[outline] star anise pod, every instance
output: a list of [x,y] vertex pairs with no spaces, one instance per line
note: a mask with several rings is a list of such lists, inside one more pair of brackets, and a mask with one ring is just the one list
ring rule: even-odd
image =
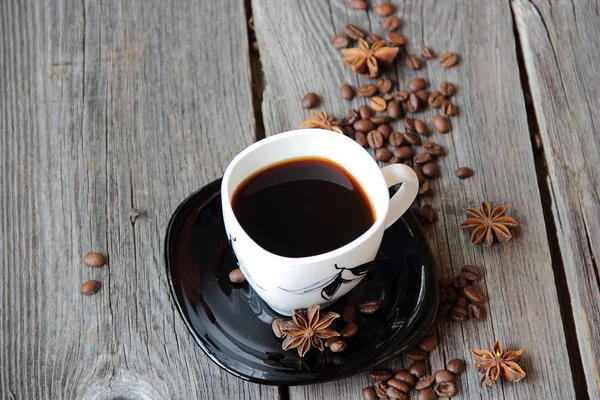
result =
[[316,116],[312,116],[305,120],[300,127],[301,129],[310,128],[317,128],[329,130],[344,134],[344,132],[341,126],[341,122],[336,120],[334,117],[329,117],[325,111],[319,111]]
[[518,222],[513,218],[505,216],[508,209],[505,205],[496,207],[492,210],[491,206],[487,201],[483,201],[481,205],[481,210],[470,208],[466,209],[466,213],[469,218],[459,226],[465,232],[471,235],[471,245],[482,243],[489,247],[493,242],[495,237],[498,241],[503,242],[510,240],[512,235],[509,229],[518,226]]
[[332,312],[325,312],[321,313],[319,304],[310,307],[306,310],[296,310],[292,311],[292,320],[283,322],[280,327],[282,332],[286,334],[285,339],[282,345],[283,350],[297,348],[299,356],[303,357],[312,345],[321,351],[324,351],[323,339],[340,336],[340,334],[334,329],[329,327],[334,320],[339,317],[339,314]]
[[370,48],[368,43],[364,40],[359,38],[358,41],[359,44],[357,48],[340,49],[343,56],[343,62],[351,68],[355,73],[364,75],[369,78],[374,78],[379,76],[379,66],[390,67],[399,51],[399,47],[387,47],[385,40],[376,41]]
[[488,386],[495,385],[500,376],[514,382],[522,380],[526,375],[525,371],[520,367],[518,363],[522,354],[522,350],[504,352],[500,341],[496,341],[491,352],[487,350],[470,350],[475,361],[478,372],[484,374],[479,386],[481,387],[485,382]]

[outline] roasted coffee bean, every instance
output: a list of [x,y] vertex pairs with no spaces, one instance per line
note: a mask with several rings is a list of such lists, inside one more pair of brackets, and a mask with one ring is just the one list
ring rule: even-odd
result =
[[421,104],[428,104],[429,92],[423,89],[415,93],[420,100],[421,100]]
[[359,87],[358,86],[357,92],[358,96],[365,97],[369,97],[374,96],[377,92],[378,91],[377,86],[376,86],[372,84],[366,84]]
[[378,161],[384,162],[388,162],[393,156],[392,152],[387,148],[383,147],[376,150],[375,155],[375,160]]
[[437,385],[435,391],[438,396],[444,398],[449,398],[455,396],[457,393],[457,389],[455,381],[444,381]]
[[426,388],[423,390],[419,391],[417,398],[417,400],[436,400],[438,397],[434,390],[430,388]]
[[484,319],[486,315],[486,311],[483,305],[477,304],[470,304],[468,307],[468,312],[469,318],[476,321],[480,321]]
[[409,385],[405,382],[401,380],[393,379],[391,379],[387,381],[388,386],[395,388],[401,391],[401,392],[408,393],[410,392],[411,386]]
[[407,133],[408,132],[414,132],[416,131],[414,119],[408,116],[405,116],[403,120],[404,127]]
[[327,339],[324,344],[325,347],[328,348],[334,343],[339,340],[339,337],[332,337],[328,339]]
[[353,124],[353,127],[356,131],[365,132],[365,133],[373,130],[376,129],[376,124],[367,119],[360,119]]
[[430,94],[428,100],[428,104],[432,107],[436,108],[440,108],[444,102],[446,100],[441,92],[435,91]]
[[401,146],[404,142],[404,135],[400,132],[396,131],[391,134],[389,138],[389,142],[391,146],[396,147],[397,147]]
[[383,20],[382,25],[383,29],[387,30],[388,31],[393,31],[397,30],[400,26],[401,22],[399,18],[395,16],[388,16]]
[[417,56],[413,55],[407,55],[405,59],[406,64],[410,69],[417,70],[421,68],[421,62],[419,58]]
[[352,0],[351,2],[350,0],[349,6],[357,10],[367,10],[369,6],[366,0]]
[[465,179],[470,177],[473,175],[473,171],[470,168],[466,167],[462,167],[458,169],[457,168],[456,175],[459,179]]
[[438,385],[443,382],[454,381],[455,381],[456,378],[454,374],[447,370],[437,370],[434,375],[436,384],[438,384]]
[[395,148],[393,152],[394,156],[398,157],[401,161],[408,160],[413,156],[413,151],[411,146],[403,145],[402,146]]
[[102,254],[93,252],[92,252],[85,254],[83,261],[86,266],[93,267],[98,267],[102,266],[106,263],[106,259],[105,258]]
[[348,84],[345,84],[340,87],[340,96],[344,99],[349,101],[353,99],[355,94],[352,86]]
[[361,117],[361,119],[368,119],[374,115],[374,113],[372,109],[366,105],[361,105],[358,110]]
[[418,345],[419,349],[425,352],[431,352],[436,346],[437,348],[438,342],[437,337],[433,336],[427,336],[421,340]]
[[372,370],[367,373],[373,382],[387,381],[388,380],[393,376],[392,372],[388,370]]
[[476,303],[482,303],[485,301],[485,297],[482,292],[472,286],[468,285],[463,288],[463,293],[471,302]]
[[401,47],[406,45],[406,39],[401,35],[397,33],[393,32],[389,32],[386,37],[387,42],[388,42],[391,47]]
[[393,94],[388,92],[381,95],[382,98],[387,102],[388,102],[394,99],[394,95]]
[[438,132],[444,134],[444,133],[448,133],[451,129],[450,123],[448,119],[442,116],[438,115],[433,118],[433,124],[434,126]]
[[395,8],[392,4],[388,3],[383,3],[378,5],[377,5],[374,10],[376,15],[380,17],[386,17],[394,13],[395,12]]
[[447,297],[447,303],[452,304],[454,304],[456,301],[458,297],[458,295],[456,291],[453,287],[449,286],[451,287],[446,287]]
[[344,326],[340,332],[341,337],[346,339],[351,338],[355,336],[358,330],[358,325],[355,323],[349,323]]
[[386,101],[382,98],[378,96],[375,96],[371,98],[370,102],[370,106],[373,110],[378,112],[385,111],[387,107],[387,105]]
[[373,44],[383,39],[377,35],[373,34],[370,34],[366,36],[365,40],[371,44]]
[[345,30],[346,34],[351,38],[355,40],[357,40],[360,38],[364,38],[364,34],[362,30],[356,26],[352,24],[348,24],[347,26],[346,24]]
[[461,307],[453,306],[450,312],[451,317],[456,321],[465,321],[468,317],[468,313],[466,309]]
[[281,330],[281,325],[283,322],[283,320],[279,319],[274,319],[272,323],[272,330],[275,336],[279,339],[283,338],[285,335]]
[[378,398],[374,387],[366,387],[362,390],[362,394],[363,400],[377,400]]
[[354,138],[357,143],[363,147],[367,147],[368,145],[367,139],[365,134],[364,133],[360,131],[356,131],[355,133],[355,137]]
[[463,308],[467,308],[469,304],[469,300],[465,297],[463,296],[459,296],[455,303],[456,306],[459,307]]
[[445,277],[441,278],[439,278],[438,282],[440,287],[445,288],[451,286],[453,278]]
[[377,125],[380,125],[388,123],[391,119],[388,115],[372,115],[374,116],[370,117],[370,121]]
[[420,98],[416,95],[417,94],[411,93],[406,103],[407,112],[408,111],[413,113],[419,111],[421,103],[421,102]]
[[363,314],[373,314],[378,310],[379,306],[378,301],[372,300],[374,301],[369,301],[362,303],[357,306],[359,312]]
[[425,176],[423,175],[422,168],[419,166],[412,166],[413,170],[417,176],[418,179],[420,184],[424,182],[425,180]]
[[429,163],[432,159],[432,157],[428,152],[424,152],[419,154],[418,154],[413,158],[413,162],[420,165]]
[[457,290],[459,292],[467,285],[467,281],[465,277],[461,275],[454,277],[452,283],[453,288]]
[[465,362],[462,360],[458,359],[454,359],[450,361],[449,361],[447,365],[447,370],[454,374],[454,375],[458,375],[464,371],[465,367]]
[[450,97],[456,94],[456,88],[454,84],[450,82],[449,82],[444,81],[440,86],[440,90],[443,95],[447,97]]
[[439,170],[436,164],[432,162],[428,162],[430,163],[427,163],[422,166],[424,175],[429,178],[432,178],[438,175]]
[[440,305],[438,309],[437,316],[439,318],[444,318],[448,316],[450,312],[452,307],[451,304],[447,303],[444,303]]
[[427,81],[423,78],[417,77],[419,78],[414,78],[408,82],[408,87],[412,92],[418,92],[418,91],[426,88],[427,86]]
[[454,104],[449,101],[450,100],[445,100],[442,105],[441,109],[444,114],[448,116],[455,116],[458,112],[458,107]]
[[400,390],[390,386],[388,386],[386,390],[386,394],[389,399],[394,400],[407,400],[408,398],[406,394]]
[[334,36],[331,40],[331,42],[336,49],[340,49],[348,47],[348,46],[350,42],[350,38],[347,34],[343,33],[342,34],[338,34]]
[[385,139],[388,139],[390,136],[392,132],[392,128],[388,125],[384,123],[385,124],[381,124],[377,127],[377,131],[379,131]]
[[354,109],[350,109],[347,114],[341,122],[342,122],[342,126],[349,126],[353,124],[357,121],[360,117],[359,113],[355,110]]
[[424,45],[422,45],[421,48],[421,57],[426,60],[433,59],[435,58],[435,54],[433,50],[430,48]]
[[416,378],[407,371],[406,370],[402,370],[395,373],[394,378],[396,380],[404,382],[411,388],[415,386],[416,382]]
[[425,180],[421,185],[421,186],[418,191],[418,195],[421,196],[425,196],[430,194],[431,192],[431,188],[428,180]]
[[445,303],[447,298],[447,293],[445,288],[440,288],[439,292],[440,294],[440,304],[443,303]]
[[342,319],[347,323],[354,323],[355,321],[355,307],[351,305],[348,304],[344,306],[342,314]]
[[443,150],[442,146],[436,143],[432,142],[428,142],[423,145],[423,149],[435,157],[438,157],[443,155]]
[[392,88],[393,84],[392,81],[386,78],[382,78],[377,81],[377,87],[380,93],[385,93],[389,92]]
[[475,266],[471,265],[466,265],[462,267],[461,272],[462,276],[464,276],[467,280],[472,281],[476,281],[482,278],[482,273],[481,269]]
[[338,340],[337,342],[331,343],[329,348],[332,352],[337,353],[339,353],[344,351],[347,349],[347,345],[344,341]]
[[376,382],[375,387],[376,393],[379,399],[387,399],[386,388],[387,390],[387,385],[382,381],[378,381],[380,382]]
[[394,156],[388,161],[388,165],[399,163],[400,163],[400,159],[398,157]]
[[427,373],[427,369],[426,364],[422,361],[415,361],[417,362],[413,362],[409,368],[409,373],[410,373],[417,378],[422,378]]
[[423,361],[427,359],[427,354],[421,350],[417,348],[412,348],[404,353],[405,358],[411,361]]
[[401,90],[394,95],[395,100],[401,103],[407,101],[410,94],[408,91],[404,90]]
[[376,131],[377,130],[373,130],[368,133],[367,137],[367,141],[370,148],[375,149],[379,149],[383,147],[384,143],[384,139],[380,132]]
[[229,274],[229,280],[233,283],[237,283],[237,284],[246,282],[246,279],[242,272],[239,268],[232,270]]
[[318,96],[314,93],[310,92],[312,93],[307,93],[303,98],[301,104],[303,108],[307,109],[311,109],[315,107],[319,104],[319,100]]
[[100,282],[99,282],[95,280],[88,280],[81,285],[80,289],[80,293],[83,295],[87,295],[87,296],[91,295],[99,290],[100,286]]
[[417,133],[422,136],[426,136],[427,134],[427,127],[425,123],[422,120],[416,119],[414,121],[414,127]]
[[440,64],[445,68],[449,68],[457,64],[459,59],[458,60],[458,56],[453,52],[449,51],[440,56]]
[[435,377],[432,375],[429,376],[423,379],[416,383],[415,388],[416,389],[420,391],[427,388],[431,386],[435,380]]
[[420,137],[417,133],[413,132],[407,132],[405,135],[405,141],[411,145],[417,146],[415,145],[421,145],[421,141]]
[[344,135],[348,136],[350,138],[354,139],[355,135],[355,132],[353,128],[349,126],[343,128],[344,132]]

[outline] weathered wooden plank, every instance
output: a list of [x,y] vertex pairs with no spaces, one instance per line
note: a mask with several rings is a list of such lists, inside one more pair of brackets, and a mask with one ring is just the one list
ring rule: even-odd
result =
[[[180,201],[197,188],[218,177],[235,154],[254,141],[254,132],[246,23],[243,1],[159,1],[96,2],[37,1],[1,3],[0,10],[0,183],[1,192],[0,287],[0,397],[19,399],[139,399],[277,398],[276,389],[245,383],[221,370],[208,359],[191,339],[171,302],[163,264],[163,236],[170,216]],[[82,257],[90,250],[108,254],[109,264],[96,270],[83,266]],[[79,285],[88,278],[102,281],[102,289],[91,297],[80,296]],[[128,211],[133,205],[142,211],[134,227],[129,221]]]
[[600,106],[597,101],[600,87],[595,69],[600,62],[600,58],[595,45],[600,34],[600,19],[597,2],[572,2],[524,1],[516,0],[511,2],[523,51],[549,174],[547,181],[552,196],[551,200],[561,254],[563,262],[589,397],[593,399],[600,398],[600,281],[597,258],[600,253],[600,200],[600,170],[597,163],[600,145],[596,127],[600,126]]
[[[435,197],[426,200],[438,211],[440,219],[428,234],[442,276],[455,276],[466,263],[482,266],[487,274],[482,286],[489,300],[487,320],[479,323],[469,322],[461,324],[446,322],[437,325],[441,346],[431,354],[430,363],[437,370],[452,358],[468,359],[468,372],[461,377],[461,398],[481,397],[477,390],[479,378],[469,357],[469,348],[488,348],[496,338],[502,340],[508,348],[521,347],[525,349],[524,366],[529,376],[520,384],[503,383],[485,392],[486,397],[498,399],[553,398],[573,398],[574,394],[545,230],[517,64],[510,6],[499,2],[478,3],[476,7],[468,1],[443,2],[429,0],[396,2],[403,23],[402,32],[410,40],[409,52],[416,53],[422,41],[440,54],[448,49],[458,52],[462,58],[459,66],[446,70],[440,67],[437,60],[429,62],[423,70],[415,72],[402,66],[390,73],[405,88],[409,78],[424,76],[436,87],[444,80],[456,82],[459,93],[456,99],[461,115],[452,119],[453,131],[447,135],[433,134],[431,139],[444,145],[448,154],[440,163],[441,175],[434,183]],[[373,13],[349,9],[346,2],[253,0],[253,12],[266,83],[262,110],[267,135],[298,127],[309,113],[301,108],[300,100],[307,91],[314,91],[323,97],[323,108],[341,119],[350,104],[355,107],[365,102],[357,98],[349,104],[339,98],[338,89],[342,83],[367,82],[351,73],[329,41],[334,34],[342,32],[347,22],[384,36],[379,20]],[[470,247],[467,236],[459,232],[459,225],[465,218],[463,208],[478,205],[482,199],[510,206],[510,214],[521,222],[514,241],[489,248]],[[291,399],[357,398],[367,380],[362,376],[328,384],[291,389]],[[475,171],[475,177],[460,182],[453,174],[459,166],[471,166]],[[429,110],[424,115],[429,122],[436,112]]]

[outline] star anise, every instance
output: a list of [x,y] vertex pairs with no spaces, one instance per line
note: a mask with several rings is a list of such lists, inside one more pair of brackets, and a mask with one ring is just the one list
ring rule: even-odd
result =
[[340,335],[335,329],[329,327],[334,320],[339,317],[339,314],[332,312],[325,312],[321,313],[319,304],[310,307],[306,310],[294,310],[292,313],[292,321],[286,321],[280,326],[282,332],[286,335],[282,345],[283,350],[297,348],[299,356],[303,357],[312,345],[321,351],[324,351],[323,339],[327,339],[332,337],[336,337]]
[[484,374],[480,384],[480,389],[484,382],[489,386],[495,385],[500,376],[514,382],[522,380],[526,375],[525,371],[520,367],[518,363],[522,354],[523,350],[503,352],[503,348],[499,340],[495,342],[491,352],[487,350],[471,350],[478,372]]
[[459,226],[465,232],[471,235],[471,245],[482,243],[489,247],[493,242],[495,237],[498,241],[503,242],[510,240],[512,235],[509,229],[518,226],[518,222],[513,218],[505,216],[508,209],[505,205],[496,207],[492,210],[491,206],[487,201],[483,201],[481,205],[481,210],[470,208],[466,209],[466,213],[469,218]]
[[364,75],[369,78],[374,78],[379,76],[379,66],[390,67],[399,51],[399,47],[387,47],[385,40],[376,41],[370,48],[368,43],[364,40],[359,38],[358,41],[358,48],[340,49],[343,56],[343,62],[351,68],[355,73]]
[[305,120],[302,124],[300,128],[304,129],[307,128],[317,128],[329,130],[344,134],[344,132],[341,126],[341,122],[336,120],[334,117],[329,117],[325,111],[319,111],[316,116],[312,116]]

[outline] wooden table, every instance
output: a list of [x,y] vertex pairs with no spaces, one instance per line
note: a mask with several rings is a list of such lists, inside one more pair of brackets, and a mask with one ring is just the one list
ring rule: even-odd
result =
[[[170,214],[188,194],[219,176],[235,154],[262,136],[297,128],[310,113],[300,107],[301,96],[312,90],[322,96],[322,108],[339,117],[366,100],[341,101],[337,90],[342,83],[361,84],[368,81],[351,73],[328,40],[350,22],[382,36],[381,20],[372,13],[350,9],[346,0],[241,0],[63,1],[4,1],[0,6],[0,269],[0,398],[5,399],[359,399],[361,388],[369,383],[365,374],[331,383],[301,387],[267,387],[241,381],[213,365],[188,334],[170,299],[163,263],[163,237]],[[597,40],[600,35],[600,18],[597,2],[410,0],[396,2],[410,52],[416,52],[422,41],[439,53],[452,49],[462,57],[459,66],[444,70],[434,59],[418,72],[397,65],[388,75],[405,87],[411,77],[422,76],[437,86],[443,79],[458,83],[460,115],[452,119],[453,133],[434,137],[449,153],[440,163],[442,176],[432,183],[436,194],[427,200],[441,216],[428,235],[441,276],[453,276],[467,263],[484,267],[488,316],[482,323],[439,323],[436,330],[441,344],[429,357],[434,370],[456,357],[469,359],[469,369],[461,378],[459,398],[540,399],[600,399],[600,278],[595,256],[600,252],[600,140],[596,129],[600,124]],[[458,226],[464,219],[464,208],[477,206],[481,200],[510,205],[510,214],[522,222],[511,242],[489,248],[471,247]],[[470,348],[488,348],[497,337],[509,348],[524,348],[527,378],[519,384],[505,382],[479,393],[478,378],[468,354]],[[103,268],[85,268],[81,259],[89,250],[108,254],[109,263]],[[99,279],[103,288],[91,298],[78,295],[79,284],[88,279]],[[252,49],[246,23],[252,13],[260,54]],[[475,177],[459,182],[453,171],[466,164],[474,169]],[[142,211],[134,226],[127,215],[132,206]],[[429,122],[435,112],[428,110],[423,116]],[[392,367],[407,367],[399,358]]]

